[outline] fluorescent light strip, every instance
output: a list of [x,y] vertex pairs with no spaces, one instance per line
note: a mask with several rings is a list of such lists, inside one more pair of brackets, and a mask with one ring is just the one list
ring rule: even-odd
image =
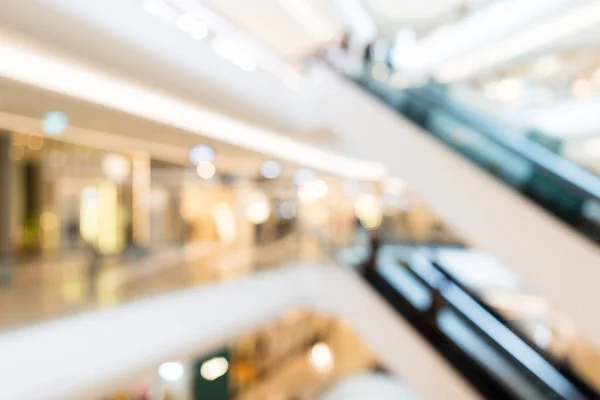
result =
[[[236,29],[233,25],[203,5],[198,1],[192,0],[166,0],[167,5],[177,9],[184,13],[188,13],[196,17],[201,21],[206,24],[210,31],[215,32],[217,35],[226,37],[234,42],[256,57],[261,68],[267,72],[272,74],[283,80],[290,74],[295,72],[289,65],[275,56],[261,45]],[[158,2],[164,0],[154,0]]]
[[357,160],[335,154],[279,135],[274,132],[218,114],[184,101],[169,96],[119,79],[40,51],[21,43],[11,42],[5,37],[0,40],[0,76],[35,86],[128,113],[133,115],[219,140],[301,165],[305,165],[325,172],[343,176],[350,176],[362,179],[381,179],[386,173],[385,167],[379,163]]
[[464,57],[457,61],[446,63],[435,72],[436,78],[443,82],[450,82],[466,78],[494,65],[501,62],[513,59],[525,53],[582,31],[600,22],[600,2],[593,2],[545,22],[517,35],[513,36],[507,40],[498,43],[481,52],[469,57]]
[[279,2],[289,14],[295,18],[313,37],[316,41],[326,41],[332,38],[335,34],[335,29],[319,15],[317,11],[305,0],[279,0]]

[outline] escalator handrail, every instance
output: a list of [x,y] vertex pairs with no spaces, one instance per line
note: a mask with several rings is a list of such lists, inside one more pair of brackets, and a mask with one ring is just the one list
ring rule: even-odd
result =
[[446,270],[440,262],[435,260],[429,260],[431,266],[444,276],[445,278],[464,292],[482,308],[488,313],[512,332],[517,337],[541,357],[558,370],[582,392],[594,398],[600,397],[594,389],[569,369],[566,370],[559,368],[557,360],[551,355],[546,352],[519,331],[511,328],[509,321],[507,320],[492,307],[488,304],[476,293],[471,289],[466,286],[450,272]]
[[381,295],[429,341],[433,347],[437,349],[485,398],[500,400],[520,399],[511,389],[489,370],[481,367],[478,361],[462,349],[450,338],[439,329],[433,330],[425,328],[425,324],[419,316],[422,312],[400,294],[387,278],[374,268],[365,268],[361,271],[363,276],[377,291]]
[[508,128],[502,127],[483,116],[468,109],[445,96],[444,97],[427,88],[409,90],[410,95],[418,97],[424,96],[429,100],[434,102],[440,109],[467,124],[478,133],[488,138],[501,147],[529,161],[541,170],[562,180],[572,189],[587,197],[600,201],[600,178],[572,161],[555,153],[521,134],[512,131]]
[[[521,367],[527,371],[549,389],[565,398],[572,399],[572,394],[582,392],[576,385],[568,379],[551,363],[539,354],[524,341],[519,338],[511,329],[497,320],[484,308],[480,306],[477,310],[470,306],[466,305],[465,301],[472,301],[475,305],[480,305],[452,281],[445,281],[445,288],[440,291],[450,308],[481,334],[485,336],[496,348],[509,357]],[[406,269],[420,281],[433,291],[437,289],[437,282],[422,275],[410,265],[405,265]],[[528,352],[529,359],[524,358],[522,351]],[[475,321],[472,317],[479,319],[479,323]],[[487,325],[482,327],[482,322]],[[427,260],[432,269],[431,263]],[[468,311],[466,307],[471,307]],[[578,398],[586,398],[582,396]]]

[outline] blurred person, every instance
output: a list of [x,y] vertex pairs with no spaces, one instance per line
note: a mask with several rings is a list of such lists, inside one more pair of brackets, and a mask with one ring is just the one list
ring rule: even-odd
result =
[[369,258],[366,264],[367,268],[374,270],[377,268],[378,254],[380,250],[381,244],[381,240],[380,233],[379,229],[374,229],[369,232],[370,248]]
[[[88,292],[91,300],[96,296],[96,285],[102,257],[94,244],[89,241],[84,239],[83,242],[86,255]],[[76,244],[80,243],[82,240],[79,224],[77,221],[71,221],[68,225],[67,230],[67,234],[70,242]]]

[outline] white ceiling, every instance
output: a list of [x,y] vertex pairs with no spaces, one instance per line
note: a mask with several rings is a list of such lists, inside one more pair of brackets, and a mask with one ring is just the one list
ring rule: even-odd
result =
[[298,60],[339,37],[343,29],[342,21],[333,1],[301,0],[205,0],[203,3],[229,20],[241,30],[255,38],[277,54],[288,60]]

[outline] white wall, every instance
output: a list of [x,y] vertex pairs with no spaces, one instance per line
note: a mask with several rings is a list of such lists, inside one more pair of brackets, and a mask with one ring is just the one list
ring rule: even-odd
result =
[[600,346],[600,318],[597,318],[600,299],[598,288],[600,281],[600,249],[511,189],[496,180],[383,105],[365,92],[335,75],[323,67],[316,67],[311,74],[314,112],[320,114],[320,118],[344,139],[346,150],[354,156],[377,160],[386,164],[392,173],[403,178],[430,206],[447,223],[474,246],[492,254],[519,275],[528,289],[546,297],[560,310],[572,319],[576,327]]
[[155,376],[157,366],[164,361],[186,359],[213,349],[237,334],[258,327],[290,310],[302,308],[314,311],[324,311],[347,321],[364,342],[395,375],[424,399],[449,399],[472,400],[480,398],[420,335],[394,311],[354,273],[339,267],[317,266],[290,266],[235,281],[186,290],[112,308],[83,314],[0,335],[0,398],[26,400],[66,400],[88,398],[90,393],[97,395],[125,386],[133,379]]

